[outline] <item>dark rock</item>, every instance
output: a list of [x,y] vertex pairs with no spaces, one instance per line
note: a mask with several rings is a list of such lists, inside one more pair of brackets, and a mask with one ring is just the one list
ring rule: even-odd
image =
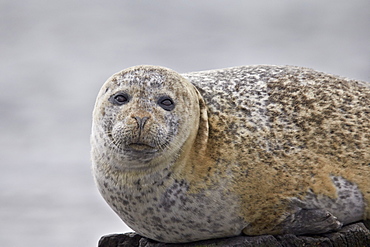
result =
[[139,242],[143,237],[135,233],[131,232],[130,233],[120,234],[114,234],[106,235],[100,238],[98,245],[100,247],[124,247],[128,246],[132,247],[139,246]]
[[190,243],[184,244],[169,244],[159,243],[152,240],[145,238],[141,238],[139,247],[180,247],[178,246],[195,247],[205,246],[210,247],[226,246],[233,247],[253,247],[258,246],[279,247],[281,246],[277,240],[277,239],[270,235],[263,236],[252,237],[244,236],[240,236],[236,237],[208,240]]
[[[240,236],[229,238],[215,239],[189,243],[183,244],[167,244],[154,241],[141,236],[135,233],[117,234],[107,235],[102,237],[99,242],[98,247],[177,247],[181,246],[188,247],[199,247],[203,246],[212,247],[291,247],[298,247],[303,246],[308,247],[312,246],[343,247],[370,247],[370,230],[362,223],[356,223],[343,227],[340,231],[326,234],[309,236],[297,236],[290,234],[277,236],[267,235],[250,237],[252,236]],[[369,220],[364,224],[369,225]]]

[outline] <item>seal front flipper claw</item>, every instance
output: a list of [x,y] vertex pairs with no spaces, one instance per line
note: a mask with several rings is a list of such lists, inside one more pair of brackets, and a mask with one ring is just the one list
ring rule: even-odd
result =
[[300,209],[295,213],[287,217],[283,222],[279,224],[278,228],[282,228],[282,233],[288,233],[297,235],[326,233],[327,232],[339,230],[343,224],[334,216],[328,211],[323,209]]

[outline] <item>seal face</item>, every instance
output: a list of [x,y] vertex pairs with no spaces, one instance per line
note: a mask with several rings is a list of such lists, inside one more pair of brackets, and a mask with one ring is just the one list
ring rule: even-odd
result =
[[[199,115],[196,108],[197,103],[190,100],[193,96],[191,90],[185,90],[180,83],[173,83],[180,81],[186,82],[182,77],[177,78],[172,75],[168,75],[163,71],[146,70],[138,68],[139,69],[129,71],[123,74],[118,73],[111,78],[101,91],[97,103],[96,108],[100,110],[95,113],[95,118],[97,127],[102,129],[97,130],[101,139],[95,144],[107,146],[103,150],[107,151],[109,150],[120,156],[120,161],[116,168],[123,169],[139,169],[143,168],[148,169],[160,160],[165,160],[170,156],[179,152],[185,141],[189,138],[192,127],[190,123],[197,124],[197,119],[193,118]],[[178,105],[179,101],[185,102]],[[189,117],[184,118],[184,114]]]
[[169,69],[155,66],[137,66],[122,71],[109,78],[100,91],[95,105],[91,138],[93,173],[99,190],[105,200],[127,225],[140,234],[158,241],[176,243],[239,235],[282,234],[314,234],[337,230],[344,224],[370,218],[370,85],[364,82],[355,81],[303,68],[288,66],[245,66],[226,69],[179,74]]

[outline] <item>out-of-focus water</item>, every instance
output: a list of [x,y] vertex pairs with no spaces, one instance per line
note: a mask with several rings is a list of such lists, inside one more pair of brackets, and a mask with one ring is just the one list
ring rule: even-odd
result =
[[183,72],[252,64],[299,65],[360,80],[370,81],[370,0],[340,0],[332,2],[318,0],[304,1],[282,0],[278,1],[206,0],[195,1],[151,0],[136,1],[120,0],[105,1],[69,0],[56,1],[44,0],[16,1],[1,0],[0,5],[0,172],[0,246],[96,246],[99,237],[105,234],[129,230],[102,200],[96,189],[90,172],[89,137],[93,104],[99,88],[110,75],[127,67],[140,64],[152,64],[165,66]]

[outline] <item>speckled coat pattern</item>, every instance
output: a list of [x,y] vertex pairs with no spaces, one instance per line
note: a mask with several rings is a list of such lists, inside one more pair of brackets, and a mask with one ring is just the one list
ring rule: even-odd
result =
[[243,234],[251,235],[292,233],[297,234],[321,233],[339,229],[344,224],[370,218],[370,87],[368,83],[348,79],[294,66],[272,66],[258,65],[180,74],[166,68],[154,66],[138,66],[124,70],[112,76],[103,86],[99,93],[94,111],[91,141],[92,149],[93,173],[102,196],[127,225],[142,235],[163,242],[185,242]]

